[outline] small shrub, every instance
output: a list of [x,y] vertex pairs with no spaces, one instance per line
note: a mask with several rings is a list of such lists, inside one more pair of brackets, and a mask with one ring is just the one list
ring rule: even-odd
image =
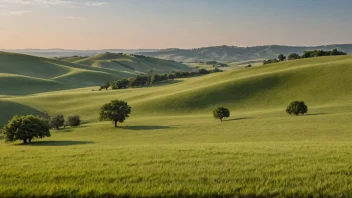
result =
[[291,115],[293,114],[297,116],[300,114],[302,114],[302,115],[308,112],[308,108],[303,101],[293,101],[295,102],[291,102],[289,106],[287,107],[286,112]]
[[69,116],[67,119],[67,125],[70,126],[80,126],[81,123],[80,116],[75,115],[73,116]]
[[60,127],[64,126],[65,120],[64,121],[64,116],[61,114],[57,115],[55,115],[55,116],[51,118],[50,123],[51,127],[55,129],[59,129]]
[[219,119],[222,121],[224,117],[225,118],[230,117],[230,112],[227,108],[223,107],[217,107],[217,108],[213,110],[213,114],[214,118]]

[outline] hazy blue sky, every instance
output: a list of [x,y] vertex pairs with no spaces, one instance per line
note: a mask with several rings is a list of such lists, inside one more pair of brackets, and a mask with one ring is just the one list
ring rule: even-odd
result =
[[228,45],[247,46],[272,44],[293,45],[315,45],[339,43],[352,43],[352,0],[0,0],[0,48],[60,48],[83,49],[122,48],[167,48],[171,47],[188,48],[216,45]]

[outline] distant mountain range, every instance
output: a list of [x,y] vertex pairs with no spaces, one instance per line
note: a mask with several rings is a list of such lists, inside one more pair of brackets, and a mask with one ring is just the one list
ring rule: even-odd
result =
[[171,60],[187,62],[208,61],[212,60],[216,61],[229,62],[234,62],[250,60],[257,60],[259,61],[265,59],[273,58],[277,57],[280,53],[287,55],[293,53],[297,53],[301,54],[305,51],[310,50],[331,50],[336,48],[340,51],[343,51],[347,53],[352,53],[352,44],[333,44],[335,45],[315,46],[310,47],[298,46],[283,46],[277,45],[261,46],[247,47],[225,46],[219,46],[209,47],[190,49],[168,49],[160,50],[152,52],[141,52],[142,55],[154,57]]
[[55,49],[28,49],[8,50],[4,49],[0,51],[12,52],[25,54],[44,57],[53,57],[90,56],[95,56],[95,55],[107,52],[115,53],[138,54],[170,60],[187,62],[208,61],[233,62],[252,60],[260,61],[264,59],[275,58],[281,53],[287,55],[293,53],[297,53],[301,54],[305,51],[310,50],[331,50],[336,48],[340,51],[343,51],[347,53],[352,53],[352,44],[331,44],[333,45],[311,46],[285,46],[279,45],[257,46],[252,47],[222,46],[218,46],[189,49],[180,49],[174,48],[157,50],[159,49],[114,49],[92,50],[77,50]]

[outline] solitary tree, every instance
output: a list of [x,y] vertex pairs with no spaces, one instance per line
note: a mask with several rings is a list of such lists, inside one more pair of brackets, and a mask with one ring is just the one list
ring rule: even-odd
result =
[[282,54],[281,53],[278,57],[278,60],[281,61],[285,61],[286,60],[286,56],[285,56]]
[[128,119],[130,112],[131,114],[131,107],[124,101],[114,100],[109,103],[104,105],[103,106],[100,110],[100,120],[103,121],[113,121],[115,125],[116,128],[117,126],[117,122],[123,123],[124,122],[127,117]]
[[291,115],[292,114],[296,115],[297,117],[299,114],[303,114],[302,115],[308,112],[308,108],[303,101],[293,101],[295,102],[291,102],[289,106],[287,107],[286,112]]
[[19,141],[17,140],[23,141],[23,143],[31,142],[33,138],[39,138],[50,137],[50,130],[49,132],[50,127],[48,121],[38,117],[32,115],[28,115],[26,116],[14,116],[8,123],[8,124],[3,127],[2,132],[4,135],[5,142],[12,142]]
[[214,118],[219,119],[222,121],[224,117],[225,118],[226,118],[230,116],[230,112],[227,108],[220,106],[222,107],[217,107],[217,108],[213,110],[213,114]]
[[50,123],[51,127],[57,130],[58,129],[63,126],[64,126],[65,123],[64,116],[61,114],[57,115],[56,115],[51,118]]
[[76,116],[69,116],[67,119],[67,124],[70,126],[79,126],[81,123],[80,116],[74,115]]

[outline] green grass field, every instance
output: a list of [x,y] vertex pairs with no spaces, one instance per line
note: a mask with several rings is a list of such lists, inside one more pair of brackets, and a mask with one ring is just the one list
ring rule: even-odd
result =
[[[39,115],[46,113],[52,114],[62,113],[66,116],[76,114],[80,115],[84,123],[81,127],[52,131],[52,137],[41,140],[36,140],[30,145],[0,143],[0,196],[5,197],[153,197],[352,197],[352,86],[352,56],[324,57],[286,62],[247,69],[233,70],[194,78],[184,79],[144,88],[95,92],[90,88],[73,89],[28,95],[4,95],[0,100],[0,124],[4,124],[12,115],[33,113]],[[118,128],[114,128],[112,122],[98,122],[99,107],[114,99],[126,100],[132,107],[132,116]],[[288,116],[284,109],[293,100],[304,100],[310,109],[306,116]],[[231,117],[223,122],[213,119],[210,111],[218,105],[223,105],[231,109]]]

